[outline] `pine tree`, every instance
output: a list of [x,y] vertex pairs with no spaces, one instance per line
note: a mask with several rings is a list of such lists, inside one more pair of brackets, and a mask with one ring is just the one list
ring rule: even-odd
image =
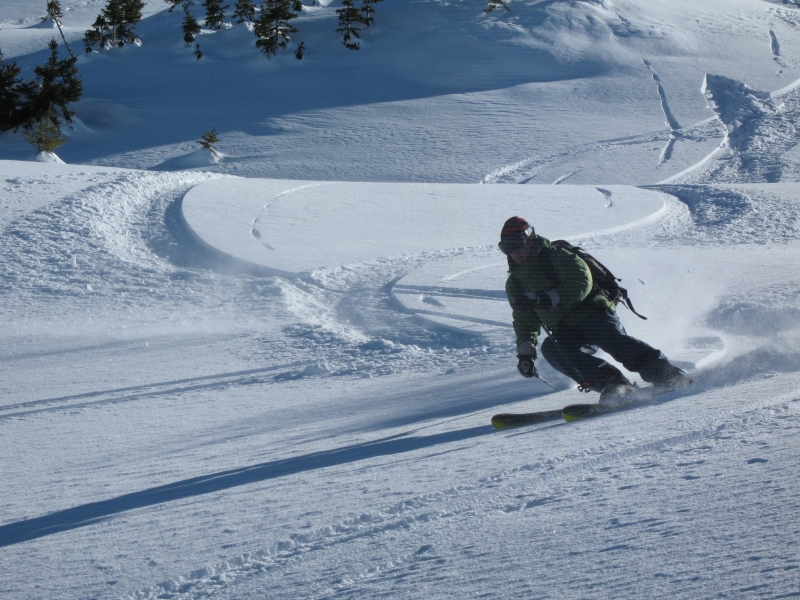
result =
[[[143,16],[142,13],[145,3],[143,0],[124,0],[124,15],[125,23],[129,25],[131,29],[131,35],[136,25],[141,21]],[[134,40],[138,39],[134,34],[133,36]]]
[[206,10],[205,25],[211,29],[220,30],[224,21],[224,12],[230,5],[224,5],[223,7],[221,0],[205,0],[203,4]]
[[508,4],[508,0],[488,0],[488,7],[484,11],[485,13],[489,13],[501,7],[506,9],[506,11],[510,11]]
[[289,35],[298,31],[288,22],[292,19],[296,18],[297,14],[291,10],[291,0],[266,0],[261,7],[261,14],[254,22],[254,32],[257,38],[256,45],[268,59],[277,53],[278,48],[285,49],[287,44],[290,39]]
[[189,47],[195,42],[196,36],[200,33],[201,29],[199,23],[189,10],[188,6],[185,6],[185,13],[181,28],[184,36],[185,47]]
[[342,8],[335,11],[339,19],[339,27],[335,31],[343,33],[343,43],[347,49],[358,50],[360,47],[360,42],[356,41],[352,41],[352,37],[360,38],[358,31],[362,30],[356,26],[364,23],[364,18],[361,12],[355,5],[353,0],[342,0]]
[[168,12],[173,12],[174,8],[182,3],[185,10],[188,6],[188,5],[193,3],[192,0],[163,0],[171,6]]
[[210,151],[215,156],[218,154],[216,150],[215,145],[219,142],[219,138],[216,132],[215,126],[212,130],[205,132],[197,143],[201,145],[201,147],[206,149]]
[[21,68],[14,62],[9,65],[2,64],[3,56],[0,50],[0,131],[7,131],[17,127],[23,123],[25,115],[26,93],[20,78]]
[[25,133],[26,140],[36,148],[37,152],[44,152],[51,153],[68,141],[61,136],[59,124],[54,117],[52,104],[50,104],[46,113],[39,120],[37,125]]
[[302,40],[297,47],[295,51],[295,56],[297,60],[302,60],[305,50],[304,42]]
[[[71,122],[75,113],[68,108],[69,104],[79,101],[83,92],[82,80],[78,77],[77,57],[58,60],[58,44],[54,38],[48,45],[51,53],[45,65],[34,68],[36,76],[36,88],[34,93],[30,94],[28,102],[30,113],[29,119],[41,120],[51,107],[58,107],[66,122]],[[51,116],[56,125],[60,125],[57,115],[54,111]]]
[[48,0],[46,7],[46,16],[42,20],[52,20],[57,27],[67,50],[72,58],[74,55],[69,47],[63,32],[61,21],[63,17],[63,10],[60,4],[59,0]]
[[373,5],[383,0],[363,0],[362,5],[360,9],[362,14],[363,19],[363,23],[368,27],[374,22],[374,18],[372,16],[375,12]]
[[253,22],[255,19],[255,6],[252,0],[238,0],[231,18],[238,19],[237,23],[241,23],[245,21]]
[[91,29],[86,31],[84,38],[85,49],[88,54],[93,47],[108,48],[115,46],[121,47],[128,43],[133,43],[139,40],[134,31],[136,25],[141,21],[144,4],[143,0],[109,0],[98,16]]

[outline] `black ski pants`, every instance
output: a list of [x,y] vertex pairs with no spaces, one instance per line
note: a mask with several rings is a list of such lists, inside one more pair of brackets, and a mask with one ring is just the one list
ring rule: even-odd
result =
[[555,369],[581,384],[587,382],[594,391],[601,391],[609,382],[628,382],[627,378],[616,367],[594,356],[600,348],[632,372],[638,372],[644,381],[657,384],[674,369],[662,352],[639,340],[627,335],[615,311],[598,309],[573,327],[561,326],[542,342],[541,353]]

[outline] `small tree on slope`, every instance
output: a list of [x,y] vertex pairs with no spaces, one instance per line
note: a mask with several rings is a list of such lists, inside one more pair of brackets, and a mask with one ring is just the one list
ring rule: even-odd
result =
[[363,22],[368,28],[374,21],[373,16],[375,12],[373,5],[383,0],[363,0],[360,10],[362,14],[363,18]]
[[69,109],[68,104],[79,101],[83,91],[83,85],[78,73],[76,57],[59,60],[58,55],[58,44],[53,38],[48,46],[51,52],[50,56],[45,64],[34,69],[37,78],[35,91],[29,99],[30,113],[30,119],[41,121],[46,113],[51,113],[51,119],[59,127],[58,114],[51,107],[58,107],[66,122],[71,122],[75,113]]
[[219,156],[215,146],[219,141],[219,139],[214,126],[212,130],[205,132],[197,143],[201,145],[201,147],[210,151],[214,156]]
[[185,47],[188,47],[195,42],[196,36],[200,33],[201,29],[198,21],[191,13],[187,5],[185,8],[185,14],[183,19],[181,28],[184,35],[183,39],[185,43]]
[[48,0],[46,7],[46,16],[42,20],[52,20],[57,27],[67,50],[72,58],[74,55],[68,45],[62,29],[61,20],[63,17],[63,11],[61,6],[59,0]]
[[342,8],[335,11],[339,19],[339,27],[335,30],[343,34],[343,43],[347,49],[358,50],[360,47],[360,41],[353,41],[353,38],[360,39],[358,24],[364,24],[364,18],[361,12],[355,5],[353,0],[342,0]]
[[121,47],[128,43],[132,43],[138,41],[135,31],[135,26],[141,21],[144,4],[143,0],[108,0],[107,4],[101,11],[91,29],[86,31],[84,41],[86,52],[91,52],[93,47],[108,48],[115,46]]
[[256,45],[268,59],[276,54],[278,48],[285,49],[287,44],[290,39],[289,35],[298,31],[288,22],[292,19],[296,18],[297,14],[291,10],[291,0],[266,0],[261,7],[261,14],[254,22],[254,32],[257,38]]
[[231,18],[238,19],[238,24],[246,21],[253,22],[255,18],[255,6],[252,0],[238,0]]
[[65,144],[67,140],[61,136],[59,125],[53,117],[52,105],[50,105],[46,113],[33,128],[24,134],[29,143],[39,152],[53,153],[56,149]]
[[206,10],[205,24],[208,28],[218,30],[220,29],[224,21],[224,12],[230,5],[224,5],[223,7],[221,0],[205,0],[203,4]]
[[[24,122],[26,110],[24,106],[27,101],[27,92],[20,78],[21,68],[14,62],[8,65],[2,63],[3,58],[2,51],[0,51],[0,131],[6,131],[18,127]],[[32,88],[29,83],[28,88]]]

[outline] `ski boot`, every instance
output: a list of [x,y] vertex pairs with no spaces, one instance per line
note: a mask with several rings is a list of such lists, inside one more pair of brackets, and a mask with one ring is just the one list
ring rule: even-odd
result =
[[653,382],[654,387],[661,393],[666,393],[690,386],[695,383],[683,370],[670,364],[663,371],[658,380]]
[[615,379],[607,383],[603,388],[600,394],[599,401],[600,404],[615,404],[626,401],[625,399],[637,393],[640,388],[634,383],[632,383],[626,379]]

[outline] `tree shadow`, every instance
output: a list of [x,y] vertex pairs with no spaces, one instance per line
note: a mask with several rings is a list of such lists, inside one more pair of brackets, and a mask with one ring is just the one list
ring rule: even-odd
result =
[[378,457],[409,452],[444,444],[462,441],[492,433],[494,429],[487,425],[423,436],[410,435],[411,432],[331,450],[316,452],[297,457],[267,462],[183,480],[101,501],[85,504],[46,515],[0,526],[0,548],[62,532],[98,523],[124,512],[213,493],[241,486],[277,478]]

